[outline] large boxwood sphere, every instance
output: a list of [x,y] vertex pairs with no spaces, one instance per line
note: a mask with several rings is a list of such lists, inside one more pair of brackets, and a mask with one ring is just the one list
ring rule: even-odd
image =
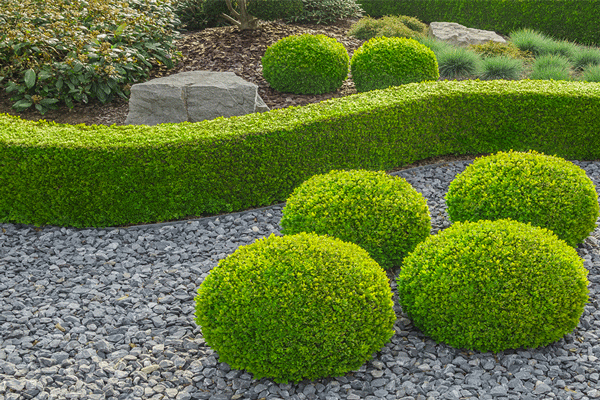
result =
[[546,345],[560,339],[577,326],[587,300],[587,271],[576,251],[548,230],[511,220],[456,223],[449,228],[421,243],[405,260],[397,280],[399,300],[403,310],[424,333],[437,341],[444,342],[454,347],[496,352],[519,347],[533,348]]
[[362,92],[377,89],[383,89],[394,86],[416,82],[435,80],[439,78],[438,62],[435,55],[430,48],[413,39],[393,37],[375,37],[366,42],[354,52],[350,65],[353,81],[358,92]]
[[280,224],[284,234],[294,234],[300,232],[312,232],[333,236],[357,244],[367,251],[385,269],[401,265],[402,259],[430,234],[431,226],[429,210],[425,199],[403,178],[390,176],[382,172],[361,170],[341,171],[334,170],[327,174],[314,176],[296,188],[287,201]]
[[278,91],[299,94],[321,94],[334,91],[340,87],[348,75],[349,56],[344,46],[336,40],[324,35],[303,34],[285,37],[267,48],[262,59],[263,76],[273,89]]
[[357,369],[388,342],[394,332],[395,316],[389,282],[383,269],[360,247],[331,237],[303,233],[298,235],[279,237],[274,235],[239,248],[211,271],[200,287],[196,299],[196,321],[201,327],[205,340],[220,355],[220,360],[237,369],[245,369],[254,374],[255,379],[269,377],[278,382],[296,381],[339,375]]
[[447,211],[452,221],[476,221],[482,219],[494,220],[508,218],[550,229],[560,238],[574,246],[583,241],[595,227],[599,213],[598,196],[593,183],[587,176],[583,169],[563,159],[534,152],[524,153],[511,151],[507,153],[501,152],[491,156],[479,158],[451,183],[446,197]]

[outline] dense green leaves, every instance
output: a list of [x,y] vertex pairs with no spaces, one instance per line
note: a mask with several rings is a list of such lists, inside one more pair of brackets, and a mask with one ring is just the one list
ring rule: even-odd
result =
[[278,382],[297,381],[340,375],[358,368],[390,340],[394,332],[395,313],[393,309],[392,294],[386,274],[359,246],[333,238],[302,233],[298,235],[279,237],[273,235],[247,246],[241,246],[211,271],[200,287],[196,299],[196,323],[200,325],[206,342],[219,354],[220,361],[228,363],[232,368],[246,370],[254,374],[254,379],[269,377]]
[[285,200],[297,186],[312,176],[338,169],[390,170],[421,159],[449,154],[480,154],[512,149],[519,151],[535,150],[569,159],[591,160],[600,158],[600,83],[533,81],[443,81],[411,84],[346,97],[310,105],[197,123],[167,124],[156,126],[75,126],[27,121],[3,115],[0,119],[0,221],[42,225],[46,224],[82,227],[123,225],[156,222],[262,206]]
[[558,340],[573,330],[578,324],[588,298],[587,271],[576,251],[548,230],[510,220],[482,221],[477,222],[455,223],[449,228],[421,243],[405,260],[397,280],[399,300],[403,310],[420,330],[437,341],[446,343],[454,347],[493,352],[523,347],[532,348],[547,345]]
[[349,56],[344,46],[336,40],[324,35],[303,34],[285,37],[267,48],[262,58],[263,76],[272,88],[281,92],[287,92],[299,94],[321,94],[331,92],[339,88],[348,75],[348,68]]
[[284,234],[293,234],[301,232],[311,232],[328,235],[357,244],[367,251],[381,266],[387,269],[401,265],[402,259],[430,234],[431,227],[429,211],[425,199],[403,178],[389,176],[384,173],[360,170],[342,171],[334,171],[327,174],[314,176],[300,185],[287,200],[281,223]]
[[492,220],[508,218],[548,229],[572,246],[582,242],[596,226],[596,221],[599,215],[598,195],[593,183],[587,176],[584,170],[566,160],[533,152],[522,153],[512,152],[500,152],[492,156],[479,158],[454,180],[450,185],[446,198],[448,213],[452,221],[476,221],[482,219]]

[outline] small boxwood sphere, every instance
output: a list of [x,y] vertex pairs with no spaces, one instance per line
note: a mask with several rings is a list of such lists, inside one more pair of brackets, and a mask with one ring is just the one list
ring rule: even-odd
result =
[[574,249],[558,238],[549,230],[511,220],[483,221],[456,223],[439,234],[431,236],[417,247],[405,260],[397,280],[399,300],[403,310],[420,330],[437,341],[446,343],[454,347],[496,352],[519,347],[533,348],[557,341],[577,326],[588,298],[587,270],[583,266],[583,262]]
[[350,65],[353,81],[358,92],[380,89],[416,82],[435,80],[439,79],[439,71],[436,56],[430,48],[421,44],[414,39],[393,37],[375,37],[366,42],[354,52]]
[[348,75],[349,56],[344,46],[336,40],[324,35],[303,34],[285,37],[268,47],[262,59],[263,75],[272,88],[280,92],[286,92],[298,94],[321,94],[334,91],[340,87]]
[[210,272],[200,287],[196,299],[196,323],[200,325],[205,340],[219,355],[220,361],[225,362],[235,369],[245,369],[253,374],[255,379],[269,377],[280,383],[340,375],[358,368],[389,341],[394,332],[393,325],[396,319],[389,282],[385,273],[377,263],[360,247],[331,237],[303,233],[291,236],[271,236],[249,245],[240,247]]
[[280,224],[284,234],[294,234],[300,232],[312,232],[329,235],[357,244],[367,251],[382,267],[386,269],[401,265],[402,259],[430,234],[431,226],[429,211],[425,198],[403,178],[390,176],[382,172],[361,170],[341,171],[334,170],[327,174],[314,176],[296,188],[287,201]]
[[507,218],[550,229],[560,238],[566,241],[569,245],[574,246],[583,241],[595,227],[599,213],[598,196],[593,183],[587,176],[585,171],[572,163],[560,158],[532,152],[524,153],[511,151],[507,153],[503,152],[490,156],[479,158],[451,182],[446,198],[447,211],[452,221],[476,221],[482,219],[493,220]]

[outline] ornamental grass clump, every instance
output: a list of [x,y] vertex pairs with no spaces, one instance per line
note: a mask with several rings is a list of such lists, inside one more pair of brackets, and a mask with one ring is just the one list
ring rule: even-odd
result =
[[573,330],[578,324],[588,299],[587,272],[577,252],[549,230],[510,220],[456,223],[444,231],[425,240],[405,260],[397,280],[399,302],[403,310],[418,328],[433,339],[457,348],[496,352],[523,347],[534,348],[555,342]]
[[543,34],[527,28],[511,32],[509,36],[510,41],[518,48],[522,51],[529,52],[535,57],[544,54],[545,51],[554,40]]
[[511,219],[549,229],[572,247],[583,241],[595,228],[599,213],[598,196],[594,185],[583,169],[564,159],[537,153],[533,151],[526,153],[511,151],[507,153],[501,152],[491,156],[478,158],[451,182],[446,198],[447,210],[452,222],[486,220]]
[[336,40],[324,35],[303,34],[285,37],[267,48],[262,58],[263,72],[264,77],[271,87],[280,92],[286,92],[298,94],[320,94],[327,93],[337,90],[348,76],[348,70],[349,56],[344,46]]
[[358,92],[362,92],[417,82],[435,80],[439,78],[438,66],[435,54],[432,50],[414,39],[393,37],[375,37],[366,42],[355,51],[350,62],[352,77]]
[[583,70],[590,65],[595,66],[600,66],[600,49],[594,48],[582,48],[572,56],[573,68],[578,71],[582,71]]
[[175,28],[179,23],[172,10],[171,0],[143,1],[94,0],[82,1],[57,0],[51,1],[33,1],[3,0],[0,5],[0,84],[12,98],[14,110],[20,112],[32,107],[42,114],[62,103],[71,108],[77,103],[86,103],[94,99],[106,104],[116,96],[128,99],[130,86],[147,78],[152,67],[162,65],[171,68],[180,55],[175,49],[173,40],[177,35]]
[[437,55],[437,59],[439,67],[439,74],[442,79],[465,79],[474,77],[480,68],[481,59],[479,55],[475,52],[466,48],[460,47],[452,47],[445,51],[441,52]]
[[387,343],[394,333],[393,325],[396,319],[388,278],[382,268],[359,246],[331,237],[302,233],[297,235],[278,237],[273,235],[249,245],[240,247],[210,272],[198,290],[196,301],[196,323],[200,325],[204,339],[219,355],[220,361],[228,363],[233,369],[244,369],[253,374],[255,379],[267,377],[281,383],[341,375],[359,368]]
[[581,79],[582,81],[593,82],[600,82],[600,65],[588,65],[582,72]]
[[361,246],[385,269],[400,265],[403,258],[430,234],[431,226],[429,211],[425,198],[403,178],[390,176],[382,172],[360,170],[342,171],[333,171],[327,174],[314,176],[296,188],[287,200],[280,223],[284,234],[294,234],[300,232],[313,232],[319,234],[326,234]]
[[496,56],[494,57],[487,57],[482,60],[477,74],[480,79],[485,80],[496,80],[500,79],[509,80],[516,80],[521,79],[524,69],[523,60],[511,58],[504,56]]

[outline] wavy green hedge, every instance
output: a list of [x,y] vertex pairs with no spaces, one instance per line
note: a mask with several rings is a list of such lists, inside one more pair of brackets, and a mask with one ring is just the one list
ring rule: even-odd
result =
[[567,159],[600,159],[600,83],[540,81],[443,81],[412,84],[359,94],[310,105],[196,123],[166,124],[155,126],[87,126],[25,121],[15,117],[0,114],[0,222],[87,227],[109,226],[155,222],[243,209],[283,201],[295,187],[312,175],[336,169],[360,168],[385,171],[428,157],[451,154],[478,154],[512,149],[518,151],[535,150]]
[[386,15],[405,15],[414,16],[425,22],[444,21],[456,22],[466,26],[481,29],[492,30],[506,34],[513,30],[524,28],[528,28],[543,32],[557,39],[565,39],[582,43],[591,44],[595,43],[600,45],[600,29],[598,29],[598,10],[600,10],[600,0],[555,0],[549,1],[529,0],[355,0],[364,10],[366,15],[373,17],[380,17]]

